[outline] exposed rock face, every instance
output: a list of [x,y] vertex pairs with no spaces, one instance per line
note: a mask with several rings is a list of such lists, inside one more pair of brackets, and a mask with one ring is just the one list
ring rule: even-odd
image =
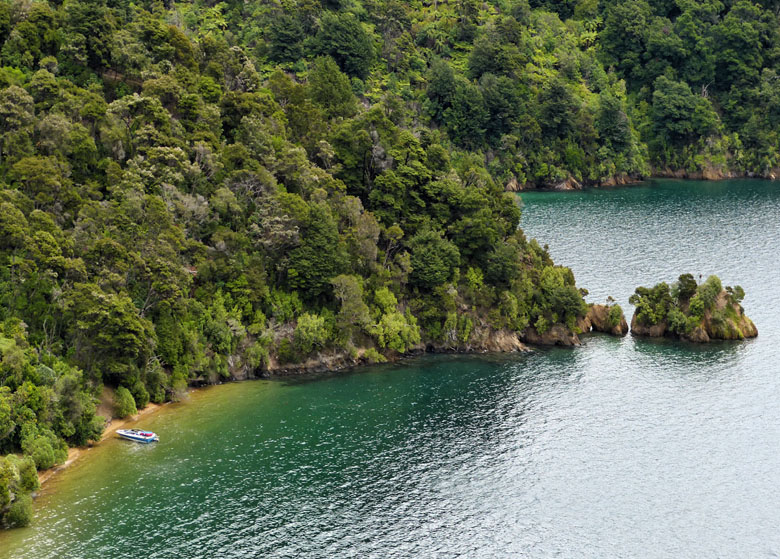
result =
[[[740,304],[730,303],[728,294],[724,289],[717,297],[714,311],[706,311],[701,327],[710,339],[735,340],[755,337],[759,334],[753,322],[745,314]],[[724,321],[722,317],[724,313],[727,317]]]
[[[530,348],[522,342],[516,332],[506,329],[497,330],[484,325],[478,325],[472,333],[467,343],[457,341],[449,342],[430,342],[426,344],[419,344],[403,354],[387,350],[382,352],[384,358],[391,362],[410,356],[418,355],[426,352],[441,353],[488,353],[531,352]],[[255,371],[253,375],[233,376],[234,380],[240,380],[253,376],[287,376],[301,374],[332,372],[371,363],[366,357],[366,351],[370,348],[359,348],[351,353],[345,350],[323,352],[312,356],[303,362],[281,364],[272,356],[266,369]]]
[[352,356],[346,350],[337,352],[323,353],[299,363],[281,364],[275,359],[271,359],[266,370],[259,372],[259,376],[286,376],[298,374],[332,372],[359,365],[364,361],[359,357]]
[[651,326],[647,326],[640,323],[637,319],[637,313],[635,312],[631,322],[631,328],[630,328],[632,335],[647,337],[662,337],[666,331],[667,327],[667,323],[665,320]]
[[541,345],[576,346],[582,345],[577,335],[562,324],[556,322],[549,330],[542,334],[538,333],[535,328],[531,327],[526,328],[522,333],[521,338],[524,342],[532,344]]
[[507,329],[496,330],[492,328],[486,328],[477,327],[472,333],[468,342],[465,343],[456,341],[451,343],[430,343],[426,346],[428,351],[439,352],[478,353],[483,353],[492,352],[496,353],[525,352],[531,351],[529,347],[522,343],[517,333]]
[[622,311],[620,313],[620,318],[617,324],[613,324],[610,318],[610,314],[613,307],[599,304],[592,304],[585,319],[590,322],[593,331],[608,333],[614,336],[625,336],[628,332],[628,324]]

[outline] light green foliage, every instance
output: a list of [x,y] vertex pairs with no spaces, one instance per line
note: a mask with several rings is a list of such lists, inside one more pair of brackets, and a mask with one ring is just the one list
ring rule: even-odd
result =
[[620,305],[615,304],[610,307],[608,315],[608,322],[609,326],[613,328],[617,327],[620,323],[623,316],[623,311]]
[[137,413],[136,403],[131,393],[127,388],[121,386],[116,389],[114,397],[114,416],[120,418],[124,418],[133,415]]
[[307,355],[315,351],[321,350],[328,344],[330,337],[330,333],[327,327],[324,317],[315,314],[305,313],[298,317],[293,339],[296,348],[303,355]]
[[40,488],[35,464],[29,456],[21,459],[13,455],[4,457],[0,455],[0,526],[5,525],[9,527],[22,527],[28,525],[32,517],[32,502],[30,494]]
[[540,334],[544,334],[550,329],[551,325],[543,315],[539,315],[537,319],[534,323],[534,329]]
[[704,283],[699,286],[697,290],[696,295],[702,302],[705,310],[711,310],[715,304],[716,299],[723,289],[720,279],[716,276],[712,275],[706,279]]
[[364,352],[363,356],[365,360],[369,363],[382,363],[388,360],[374,348],[369,348]]
[[37,469],[47,469],[52,467],[57,464],[64,462],[67,456],[67,448],[63,440],[58,438],[51,430],[44,428],[40,428],[31,423],[25,423],[21,430],[21,447],[25,454],[31,456],[35,463]]
[[374,334],[380,347],[383,348],[389,348],[402,354],[421,342],[421,338],[420,331],[415,317],[409,313],[403,314],[397,311],[393,311],[382,315],[381,318],[374,328]]
[[689,333],[692,328],[687,316],[678,308],[674,307],[668,311],[667,318],[669,330],[679,335]]
[[355,332],[366,329],[369,325],[371,320],[369,309],[363,299],[363,289],[358,277],[351,275],[339,275],[332,281],[335,297],[340,301],[341,307],[336,318],[338,328],[350,339]]

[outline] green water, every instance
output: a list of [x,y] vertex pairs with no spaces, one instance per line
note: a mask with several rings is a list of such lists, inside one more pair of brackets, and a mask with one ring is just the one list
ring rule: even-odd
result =
[[525,194],[523,228],[548,243],[556,261],[570,265],[595,302],[611,294],[630,312],[626,299],[636,285],[672,279],[682,272],[718,273],[725,283],[741,284],[748,294],[743,305],[760,330],[756,341],[699,346],[593,336],[577,350],[547,349],[528,355],[486,356],[426,356],[401,363],[311,379],[247,382],[209,388],[142,421],[162,438],[158,445],[143,445],[109,439],[48,483],[37,503],[33,526],[0,534],[0,558],[45,558],[444,557],[778,557],[780,551],[780,330],[780,185],[761,181],[732,181],[717,183],[658,181],[652,185],[602,191]]

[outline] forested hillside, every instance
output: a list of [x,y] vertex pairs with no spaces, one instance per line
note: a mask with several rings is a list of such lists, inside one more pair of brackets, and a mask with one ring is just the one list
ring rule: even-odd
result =
[[[600,183],[647,175],[654,168],[769,173],[777,164],[780,99],[776,6],[743,2],[533,2],[331,0],[218,2],[0,1],[0,452],[27,452],[41,469],[63,460],[66,444],[83,444],[103,431],[95,400],[103,385],[128,389],[138,407],[179,397],[188,384],[246,376],[328,354],[375,362],[428,344],[443,348],[482,347],[498,331],[539,338],[554,328],[571,334],[586,308],[569,269],[554,266],[545,250],[518,230],[520,211],[508,188],[570,181]],[[26,469],[8,466],[0,478],[0,511]]]

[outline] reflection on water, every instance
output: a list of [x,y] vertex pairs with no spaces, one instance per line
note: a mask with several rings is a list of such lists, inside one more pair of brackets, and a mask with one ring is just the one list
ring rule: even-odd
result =
[[780,555],[780,405],[780,354],[778,348],[780,197],[776,184],[745,181],[710,183],[663,181],[654,186],[574,193],[525,194],[523,225],[530,235],[546,240],[556,261],[571,266],[595,302],[613,294],[630,314],[627,300],[635,286],[673,280],[682,272],[718,273],[727,284],[742,284],[747,293],[745,308],[760,329],[759,339],[744,343],[726,342],[703,346],[660,340],[585,336],[583,348],[545,348],[530,354],[475,356],[424,356],[399,363],[326,376],[224,385],[195,393],[189,402],[168,406],[144,424],[161,435],[161,444],[142,446],[113,439],[88,452],[89,456],[55,478],[38,501],[34,526],[0,535],[0,559],[218,557],[222,558],[565,557],[775,557]]

